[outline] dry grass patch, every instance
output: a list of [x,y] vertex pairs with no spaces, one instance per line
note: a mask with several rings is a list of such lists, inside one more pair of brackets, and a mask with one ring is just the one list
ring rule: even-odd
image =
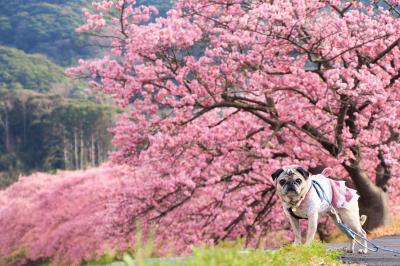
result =
[[389,235],[400,235],[400,215],[397,215],[393,217],[391,222],[390,225],[386,226],[383,226],[373,230],[373,231],[368,234],[368,237],[373,238]]
[[[392,235],[400,235],[400,215],[394,215],[392,218],[391,223],[388,225],[379,227],[368,233],[368,238],[371,239],[383,236]],[[332,236],[328,242],[331,243],[340,243],[348,241],[348,239],[345,234],[338,229],[336,229],[332,234]]]

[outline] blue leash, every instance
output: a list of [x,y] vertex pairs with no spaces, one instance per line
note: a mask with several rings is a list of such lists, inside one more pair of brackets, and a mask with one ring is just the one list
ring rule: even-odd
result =
[[[373,252],[377,252],[380,250],[397,254],[400,254],[400,251],[394,250],[379,246],[379,245],[368,239],[362,235],[354,231],[342,222],[336,211],[333,207],[331,203],[328,199],[325,193],[325,192],[321,186],[317,181],[313,180],[312,179],[312,184],[316,190],[317,193],[321,200],[325,200],[329,205],[332,211],[333,210],[334,210],[335,218],[336,216],[337,223],[342,230],[351,238],[355,240],[359,245]],[[367,242],[366,246],[356,239],[356,237]],[[368,244],[372,246],[372,248],[369,247]],[[322,198],[321,196],[322,193]]]
[[[400,254],[400,251],[389,249],[385,247],[380,246],[372,241],[359,234],[355,232],[347,226],[341,222],[339,223],[338,221],[338,224],[347,235],[353,239],[360,245],[363,247],[364,247],[373,252],[377,252],[380,250],[397,254]],[[356,238],[357,237],[367,242],[367,245],[365,246],[359,242]],[[372,246],[372,248],[368,246],[368,244]]]

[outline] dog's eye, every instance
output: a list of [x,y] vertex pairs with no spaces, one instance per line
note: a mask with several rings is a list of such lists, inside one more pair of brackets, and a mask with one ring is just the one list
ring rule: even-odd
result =
[[282,179],[282,180],[279,181],[279,183],[282,187],[286,182],[286,181]]
[[296,179],[296,183],[301,184],[302,180],[300,179]]

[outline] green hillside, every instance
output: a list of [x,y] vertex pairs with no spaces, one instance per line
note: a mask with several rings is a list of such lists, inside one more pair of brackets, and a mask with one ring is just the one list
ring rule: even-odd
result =
[[[58,64],[65,66],[74,64],[80,58],[89,58],[99,51],[95,46],[91,45],[86,35],[79,34],[74,30],[83,23],[83,15],[81,11],[83,7],[90,7],[91,1],[81,0],[15,0],[11,1],[0,1],[0,45],[12,46],[28,53],[39,53],[47,55],[49,58]],[[165,15],[166,11],[170,8],[171,4],[170,0],[139,0],[137,4],[150,4],[158,7],[161,15]]]
[[85,38],[77,34],[75,30],[82,22],[81,8],[85,6],[89,1],[76,0],[56,1],[15,0],[11,2],[5,1],[0,1],[0,44],[15,47],[29,53],[41,53],[46,55],[54,61],[62,65],[69,65],[75,62],[78,57],[88,57],[93,54],[93,47],[88,47]]
[[3,46],[0,46],[0,87],[11,89],[28,89],[40,92],[48,92],[52,90],[56,84],[66,84],[68,81],[64,74],[64,69],[50,61],[45,56],[38,54],[31,55],[17,49]]

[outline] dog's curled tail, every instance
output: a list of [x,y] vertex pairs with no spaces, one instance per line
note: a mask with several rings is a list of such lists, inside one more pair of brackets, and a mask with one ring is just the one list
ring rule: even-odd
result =
[[360,218],[360,222],[361,226],[364,225],[367,219],[367,216],[365,215],[361,215]]

